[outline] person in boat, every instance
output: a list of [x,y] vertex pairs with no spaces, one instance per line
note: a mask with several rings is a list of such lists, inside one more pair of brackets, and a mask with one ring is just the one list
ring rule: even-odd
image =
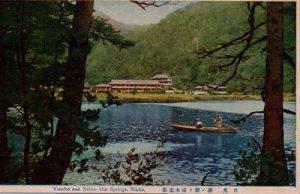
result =
[[220,115],[217,115],[215,119],[216,127],[218,128],[222,127],[222,119]]
[[199,129],[204,127],[202,122],[200,121],[199,120],[196,124],[196,128],[200,128]]

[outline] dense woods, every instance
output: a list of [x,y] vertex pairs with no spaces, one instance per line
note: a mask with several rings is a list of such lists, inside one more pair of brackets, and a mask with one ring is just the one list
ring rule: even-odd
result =
[[[283,125],[283,114],[284,110],[283,106],[284,80],[284,70],[286,70],[283,65],[284,59],[292,59],[285,50],[284,45],[284,3],[267,3],[265,8],[261,2],[249,3],[247,3],[248,13],[248,27],[245,33],[232,39],[222,43],[210,50],[205,49],[201,50],[197,53],[201,58],[220,58],[224,60],[216,67],[221,68],[232,67],[232,73],[223,81],[219,84],[224,85],[232,81],[238,74],[238,70],[241,66],[248,50],[255,48],[257,44],[267,42],[263,52],[266,52],[265,73],[265,81],[263,85],[260,89],[262,99],[265,105],[264,110],[259,112],[264,114],[264,134],[260,156],[260,174],[254,184],[271,185],[283,185],[288,184],[288,173],[285,155]],[[256,16],[260,8],[266,12],[266,21],[259,21]],[[230,48],[234,48],[229,55],[220,56],[223,50]],[[262,34],[258,33],[263,25],[266,24],[267,34]],[[288,60],[288,65],[295,69],[293,60]]]
[[[1,93],[0,122],[0,133],[1,145],[0,149],[1,167],[5,173],[1,173],[1,183],[32,183],[57,184],[61,183],[70,161],[72,154],[75,149],[83,150],[85,146],[98,145],[105,145],[105,139],[100,133],[88,128],[86,117],[90,117],[91,113],[86,114],[80,110],[81,106],[83,87],[85,76],[85,68],[87,55],[90,51],[90,39],[101,40],[121,48],[132,46],[133,42],[126,40],[109,25],[105,23],[104,19],[92,17],[93,9],[92,1],[73,4],[69,2],[28,2],[23,1],[19,2],[1,2],[1,39],[0,43],[1,55],[1,72],[0,87]],[[21,150],[17,150],[11,146],[13,138],[7,141],[8,134],[12,137],[22,135]],[[78,133],[85,143],[75,143],[75,138]],[[96,117],[99,111],[94,111]],[[90,139],[95,139],[91,143]]]
[[[0,171],[2,172],[0,176],[0,182],[7,182],[9,176],[8,172],[9,154],[8,146],[7,141],[7,130],[6,125],[7,119],[6,110],[7,112],[7,107],[4,102],[5,100],[4,96],[5,92],[5,85],[6,71],[5,73],[6,67],[6,56],[4,39],[3,35],[5,31],[3,23],[0,23],[0,35],[1,33],[0,40],[0,95],[0,147],[0,160],[1,162],[0,167]],[[4,15],[3,11],[3,2],[0,2],[0,19],[2,20]]]
[[[194,3],[186,7],[173,12],[164,19],[158,24],[137,27],[133,30],[123,33],[127,38],[136,42],[136,46],[120,52],[116,49],[108,45],[98,44],[93,44],[93,49],[89,57],[87,67],[87,81],[93,84],[110,81],[110,79],[123,78],[145,79],[150,78],[157,73],[167,73],[172,76],[175,87],[190,89],[195,85],[199,83],[206,84],[212,83],[219,84],[227,78],[231,72],[232,68],[225,68],[219,69],[216,67],[222,63],[223,58],[211,58],[199,60],[195,54],[197,50],[210,48],[232,39],[244,31],[247,26],[248,10],[245,2],[233,3],[204,3]],[[234,80],[227,84],[230,91],[250,92],[259,93],[255,88],[259,88],[263,86],[265,68],[264,64],[265,60],[265,53],[262,51],[265,45],[261,43],[250,49],[244,58],[237,75]],[[295,60],[295,39],[295,6],[291,4],[285,4],[285,39],[284,44]],[[285,63],[285,91],[291,92],[295,92],[295,73],[292,67]],[[266,20],[265,10],[259,8],[255,15],[257,24]],[[229,55],[237,51],[240,47],[230,48],[223,52],[224,55]],[[267,32],[265,28],[260,28],[254,35],[254,39]]]
[[[38,176],[33,178],[35,183],[58,184],[62,182],[65,173],[69,165],[73,151],[72,147],[75,141],[77,124],[74,125],[74,118],[79,117],[80,113],[83,92],[85,73],[85,69],[86,59],[89,52],[89,32],[91,27],[93,10],[93,0],[88,2],[77,2],[75,8],[72,25],[72,32],[70,42],[69,44],[68,57],[66,68],[68,69],[65,74],[63,100],[61,101],[65,104],[71,118],[61,119],[58,122],[51,153],[45,159],[39,170]],[[48,172],[46,177],[45,172],[46,168]]]

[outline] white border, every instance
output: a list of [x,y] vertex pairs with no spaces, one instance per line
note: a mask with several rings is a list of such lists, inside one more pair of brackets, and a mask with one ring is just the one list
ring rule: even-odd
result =
[[[58,185],[44,186],[24,185],[20,186],[14,185],[0,185],[0,193],[170,193],[168,189],[172,188],[175,190],[171,193],[199,193],[205,194],[207,193],[226,194],[224,193],[232,194],[277,194],[300,194],[300,180],[299,173],[298,169],[300,164],[300,159],[297,157],[300,156],[300,142],[299,133],[298,129],[300,128],[300,118],[298,115],[300,103],[300,88],[299,84],[300,78],[300,71],[298,67],[298,63],[300,60],[300,37],[299,39],[300,31],[300,1],[294,0],[290,1],[288,0],[268,0],[266,1],[289,2],[296,2],[296,20],[297,24],[296,35],[296,92],[296,112],[297,110],[296,120],[296,186],[288,186],[282,187],[272,186],[268,187],[264,186],[202,186],[136,186],[99,186],[95,185],[85,186],[78,186]],[[71,190],[69,191],[57,191],[53,188],[66,188]],[[84,188],[93,188],[97,191],[84,191]],[[129,1],[127,0],[94,0],[97,1]],[[242,0],[232,0],[229,2],[238,2]],[[200,192],[196,192],[194,191],[200,187]],[[197,0],[180,0],[183,1],[199,1]],[[81,190],[79,191],[71,191],[76,188]],[[227,1],[225,0],[209,0],[212,1]],[[208,192],[209,188],[211,188],[213,192]],[[169,192],[162,192],[165,188]],[[181,191],[178,192],[174,189],[178,189]],[[224,192],[224,188],[228,191]],[[175,0],[168,0],[171,1],[177,1]],[[235,193],[235,188],[237,190]]]

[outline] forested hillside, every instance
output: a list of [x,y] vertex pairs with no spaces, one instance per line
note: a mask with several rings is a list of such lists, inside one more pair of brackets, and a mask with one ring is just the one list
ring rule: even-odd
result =
[[[110,45],[103,45],[102,42],[94,42],[92,51],[89,56],[86,76],[88,82],[93,84],[101,82],[107,82],[111,79],[148,79],[157,73],[166,73],[172,76],[175,87],[188,89],[199,83],[207,84],[212,83],[218,84],[225,80],[232,72],[230,68],[220,70],[213,67],[227,62],[223,59],[217,59],[213,58],[201,59],[195,54],[197,50],[209,49],[213,48],[220,43],[226,42],[244,33],[247,28],[247,24],[248,10],[245,2],[229,3],[223,3],[219,2],[211,3],[200,2],[193,3],[183,9],[178,10],[170,14],[158,24],[149,26],[142,26],[131,31],[122,33],[125,37],[136,42],[135,46],[131,48],[120,50]],[[247,52],[246,57],[238,70],[238,75],[230,82],[227,85],[230,91],[241,91],[249,93],[253,92],[252,88],[262,87],[264,82],[265,60],[265,42],[257,45]],[[287,51],[291,56],[295,57],[295,15],[291,15],[291,9],[295,9],[295,6],[291,4],[286,4],[285,9],[285,46]],[[290,65],[285,64],[285,91],[294,92],[295,88],[295,72]],[[265,11],[262,7],[256,14],[256,22],[257,24],[265,20],[266,15]],[[260,31],[255,32],[255,38],[267,32],[263,26]],[[225,54],[236,54],[236,50],[232,49],[227,49]]]

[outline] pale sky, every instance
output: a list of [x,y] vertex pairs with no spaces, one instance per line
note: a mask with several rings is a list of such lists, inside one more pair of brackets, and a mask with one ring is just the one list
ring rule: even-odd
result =
[[134,24],[143,25],[157,23],[162,19],[172,12],[177,9],[182,8],[191,3],[192,2],[171,2],[170,6],[169,4],[159,7],[152,7],[154,6],[147,7],[145,11],[137,5],[128,1],[106,1],[96,0],[94,5],[94,9],[102,12],[113,19],[126,24]]

